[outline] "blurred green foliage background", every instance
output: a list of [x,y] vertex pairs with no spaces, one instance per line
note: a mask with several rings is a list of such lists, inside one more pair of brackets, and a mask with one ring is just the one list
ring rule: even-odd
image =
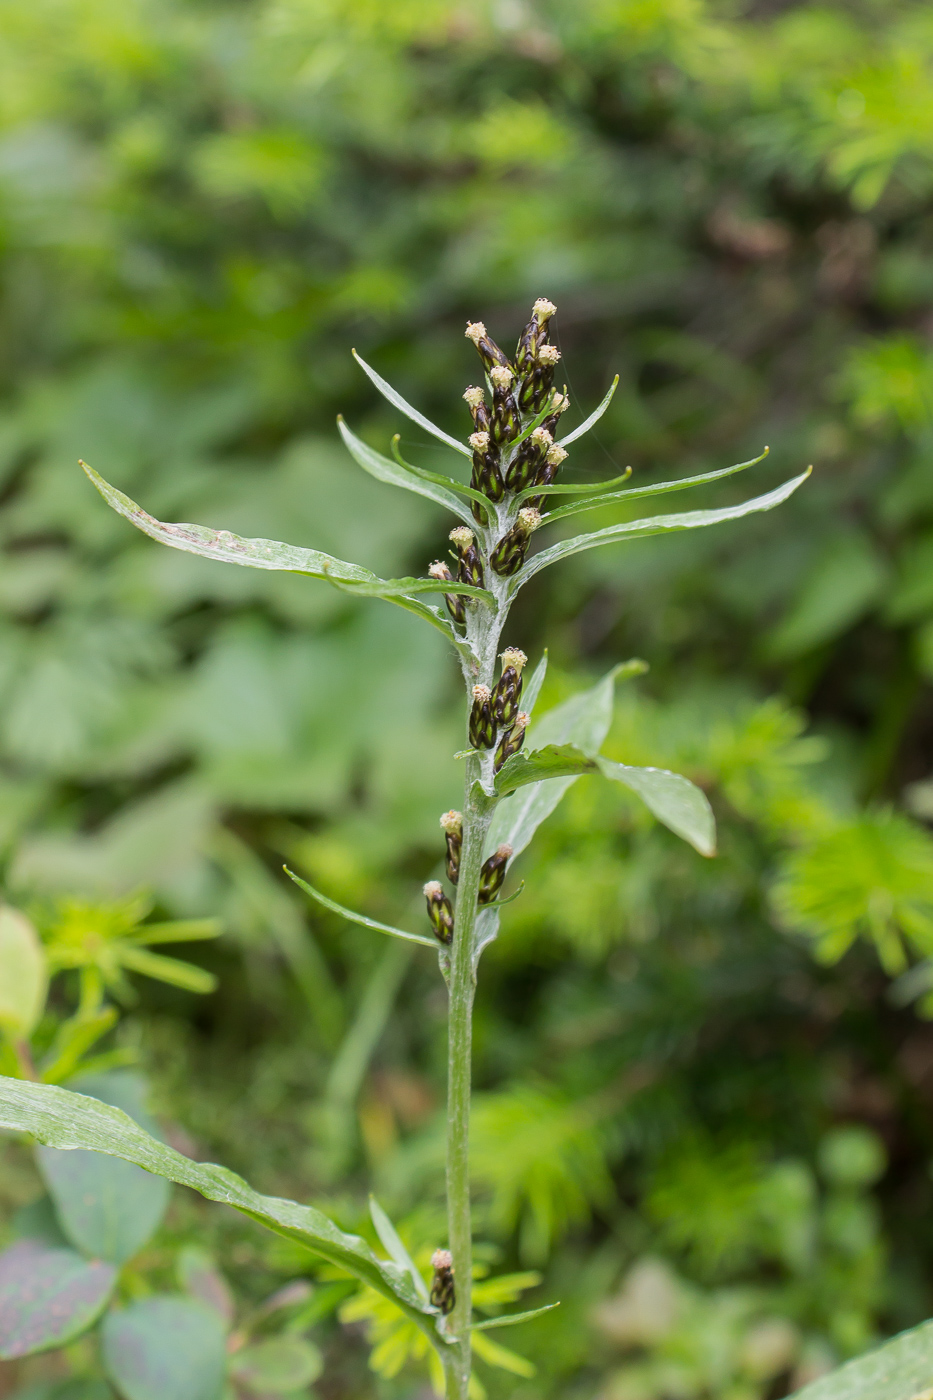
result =
[[[768,463],[690,505],[739,500],[814,462],[813,480],[779,511],[728,527],[581,555],[536,581],[514,614],[510,640],[536,658],[550,646],[552,701],[632,654],[651,672],[622,690],[608,753],[684,770],[709,791],[721,823],[721,856],[705,863],[615,791],[581,780],[521,863],[527,886],[485,962],[477,1012],[475,1165],[482,1255],[500,1272],[534,1268],[544,1277],[526,1305],[561,1297],[561,1311],[514,1333],[537,1376],[479,1369],[492,1397],[631,1400],[767,1400],[933,1310],[933,963],[933,760],[933,15],[927,5],[870,0],[824,5],[765,0],[0,0],[0,821],[7,896],[22,905],[63,895],[111,901],[149,890],[159,918],[221,916],[226,936],[199,954],[220,985],[208,999],[147,983],[117,1035],[155,1080],[158,1109],[190,1151],[231,1164],[261,1189],[319,1200],[360,1229],[371,1187],[421,1250],[440,1242],[444,1000],[432,960],[307,910],[279,870],[286,857],[336,898],[388,919],[420,918],[413,896],[439,860],[438,814],[458,801],[459,681],[443,641],[394,608],[352,601],[308,580],[222,566],[158,548],[106,509],[75,464],[80,455],[157,515],[315,546],[385,573],[424,572],[449,524],[430,505],[365,478],[337,442],[338,410],[377,444],[401,429],[404,450],[445,471],[450,461],[380,403],[348,354],[352,345],[449,431],[467,432],[460,391],[478,372],[463,320],[480,317],[508,347],[537,295],[552,297],[574,414],[585,415],[619,372],[614,406],[572,461],[579,480],[634,466],[636,481],[722,466],[772,446]],[[316,1280],[314,1333],[327,1361],[315,1393],[330,1400],[424,1396],[427,1374],[397,1349],[370,1371],[365,1307],[312,1264],[186,1197],[170,1228],[211,1238],[247,1299],[300,1272]],[[37,1190],[24,1159],[8,1149],[0,1185],[7,1213]]]

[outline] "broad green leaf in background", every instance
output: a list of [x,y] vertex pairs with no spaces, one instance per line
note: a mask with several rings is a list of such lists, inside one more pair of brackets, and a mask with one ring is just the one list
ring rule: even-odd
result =
[[468,446],[449,435],[432,423],[416,409],[412,406],[385,380],[353,350],[353,356],[370,379],[384,397],[413,421],[444,443],[466,457],[472,458],[472,451]]
[[262,1196],[229,1170],[212,1164],[195,1163],[150,1136],[123,1112],[99,1101],[55,1087],[0,1077],[0,1127],[29,1134],[48,1146],[63,1149],[81,1149],[102,1152],[130,1162],[161,1177],[190,1187],[210,1200],[226,1204],[346,1270],[393,1302],[434,1341],[433,1315],[436,1311],[420,1299],[406,1273],[390,1262],[379,1261],[362,1238],[346,1234],[317,1209],[286,1200]]
[[37,934],[32,924],[22,913],[8,905],[0,905],[0,1030],[15,1039],[23,1039],[29,1036],[37,1023],[44,1007],[48,981],[45,957]]
[[852,1361],[794,1393],[792,1400],[925,1400],[930,1393],[933,1374],[933,1321],[928,1321],[913,1329],[903,1333],[869,1353]]
[[49,1247],[35,1240],[22,1240],[0,1255],[0,1358],[7,1360],[64,1345],[87,1329],[96,1319],[108,1301],[118,1273],[112,1265],[98,1259],[86,1260],[74,1251]]
[[839,636],[861,618],[881,598],[887,579],[888,571],[880,552],[867,535],[854,529],[848,534],[831,540],[804,579],[800,590],[788,613],[767,640],[765,650],[769,659],[786,660],[803,654]]
[[230,1363],[230,1375],[241,1387],[258,1396],[287,1394],[301,1390],[318,1378],[323,1368],[323,1359],[317,1347],[301,1337],[284,1335],[259,1341],[235,1353]]
[[537,1369],[532,1362],[489,1338],[488,1339],[481,1330],[471,1338],[474,1351],[487,1364],[527,1379],[533,1378]]
[[532,556],[514,577],[512,589],[513,594],[538,572],[552,563],[582,551],[619,542],[631,538],[641,538],[660,533],[705,527],[744,517],[749,514],[771,510],[784,501],[809,477],[811,468],[767,494],[732,507],[679,513],[626,522],[583,535],[560,541]]
[[[150,1238],[163,1218],[171,1193],[168,1182],[133,1165],[99,1153],[84,1151],[61,1152],[49,1147],[39,1147],[37,1155],[41,1171],[53,1199],[62,1229],[71,1242],[86,1254],[120,1265],[132,1257]],[[148,1128],[153,1127],[143,1106],[144,1088],[139,1076],[127,1073],[113,1073],[78,1081],[85,1093],[117,1107]]]
[[469,525],[473,526],[473,519],[469,509],[450,489],[419,474],[415,474],[374,450],[351,431],[341,416],[338,420],[338,429],[348,450],[360,466],[376,479],[411,491],[447,508]]
[[195,1246],[187,1246],[180,1251],[176,1267],[178,1281],[184,1291],[215,1312],[226,1330],[233,1324],[235,1312],[235,1301],[229,1286],[207,1252]]
[[108,1314],[102,1329],[102,1350],[106,1369],[124,1400],[220,1400],[226,1369],[225,1330],[214,1312],[199,1302],[178,1296],[153,1296]]
[[701,855],[712,857],[716,850],[716,836],[715,819],[708,799],[702,790],[682,775],[658,768],[628,766],[599,756],[595,762],[604,776],[620,783],[636,793],[659,821],[694,847]]

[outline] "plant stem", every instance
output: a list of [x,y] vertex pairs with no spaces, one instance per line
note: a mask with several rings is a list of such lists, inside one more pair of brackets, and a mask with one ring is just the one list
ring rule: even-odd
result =
[[449,1320],[450,1332],[459,1339],[452,1348],[447,1368],[447,1400],[466,1400],[471,1368],[470,1344],[472,1263],[471,1214],[469,1165],[472,1011],[474,992],[473,946],[479,881],[489,816],[478,809],[470,793],[481,772],[481,759],[472,756],[467,762],[461,856],[449,981],[449,1019],[447,1179],[448,1233],[454,1268],[456,1303]]

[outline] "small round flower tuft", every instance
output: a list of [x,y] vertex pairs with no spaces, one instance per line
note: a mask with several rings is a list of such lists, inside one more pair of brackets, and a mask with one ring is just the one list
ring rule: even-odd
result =
[[504,366],[495,365],[489,370],[489,376],[491,381],[495,387],[501,390],[506,390],[510,387],[514,377],[512,370]]
[[490,688],[484,684],[476,684],[472,690],[473,701],[483,705],[490,700],[492,693]]
[[506,648],[501,654],[500,658],[503,669],[511,667],[519,674],[527,663],[527,656],[520,649],[514,648]]
[[449,534],[450,541],[459,549],[466,550],[470,548],[474,541],[474,532],[465,526],[454,527]]
[[452,809],[441,815],[439,822],[440,826],[445,832],[458,833],[462,830],[462,814],[458,811]]
[[539,363],[547,365],[555,365],[561,358],[561,353],[555,345],[547,344],[540,347],[537,353],[537,359]]
[[478,407],[484,400],[484,394],[483,389],[475,386],[469,386],[461,396],[472,409]]
[[430,900],[439,898],[443,893],[443,885],[438,881],[434,880],[426,883],[423,887],[423,893],[426,898]]
[[475,451],[482,452],[486,452],[489,447],[490,437],[488,432],[484,431],[481,431],[471,434],[468,440],[470,445]]
[[437,1249],[432,1256],[431,1261],[432,1268],[439,1270],[450,1270],[452,1267],[452,1255],[449,1250],[441,1249]]
[[526,712],[520,711],[516,717],[514,728],[515,730],[522,731],[527,727],[531,716]]
[[442,561],[435,561],[428,567],[428,576],[434,579],[444,581],[452,581],[451,573],[447,564]]
[[507,843],[503,843],[498,846],[495,853],[498,858],[505,860],[511,859],[513,852],[513,847]]
[[570,402],[569,397],[560,393],[555,390],[549,405],[549,410],[553,413],[561,413],[567,410],[570,406]]
[[569,454],[564,448],[555,443],[548,451],[546,461],[552,466],[558,467],[565,461]]
[[485,325],[481,322],[472,323],[468,322],[464,333],[466,337],[472,340],[475,345],[478,345],[479,341],[486,338],[487,334]]
[[533,507],[525,507],[520,510],[517,517],[517,523],[523,531],[530,533],[537,529],[542,523],[542,518],[538,510]]
[[548,430],[540,426],[531,433],[531,441],[541,448],[549,448],[553,443],[553,436]]
[[540,323],[548,320],[556,313],[557,309],[556,305],[546,298],[537,298],[532,309],[533,313]]

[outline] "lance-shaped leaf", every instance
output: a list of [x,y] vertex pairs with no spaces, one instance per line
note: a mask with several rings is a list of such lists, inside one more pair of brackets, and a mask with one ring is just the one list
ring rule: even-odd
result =
[[468,508],[459,499],[450,488],[423,474],[385,457],[356,436],[348,427],[342,416],[338,416],[337,423],[340,434],[351,455],[364,470],[377,480],[411,491],[445,507],[467,523],[472,525],[472,517]]
[[408,1252],[388,1216],[372,1194],[369,1199],[371,1217],[380,1240],[387,1252],[399,1267],[407,1271],[419,1295],[424,1301],[428,1301],[429,1295],[424,1279]]
[[764,460],[768,453],[767,447],[764,452],[754,459],[693,477],[600,494],[584,501],[573,502],[548,512],[546,521],[550,522],[582,512],[621,502],[678,491],[709,483],[735,474]]
[[410,404],[386,381],[358,355],[354,348],[352,353],[357,362],[380,392],[386,399],[418,425],[453,449],[465,456],[472,458],[471,449],[436,426]]
[[901,1334],[879,1347],[831,1372],[794,1393],[790,1400],[925,1400],[930,1394],[933,1375],[933,1321],[926,1321],[919,1326]]
[[533,496],[542,495],[583,495],[589,493],[601,493],[621,485],[629,480],[633,469],[629,466],[620,476],[602,481],[597,481],[586,483],[556,483],[544,486],[533,486],[526,488],[516,496],[516,501],[521,502]]
[[85,1331],[97,1318],[110,1298],[118,1272],[111,1264],[98,1260],[88,1261],[72,1250],[53,1248],[34,1240],[22,1240],[0,1255],[0,1359],[9,1360],[64,1345]]
[[504,796],[525,785],[545,780],[573,776],[596,771],[596,763],[573,744],[556,745],[552,744],[536,750],[520,752],[511,756],[496,776],[494,786],[499,796]]
[[659,821],[691,845],[703,856],[712,857],[716,850],[716,831],[714,814],[705,793],[687,778],[667,770],[650,767],[632,767],[598,756],[596,764],[603,775],[626,786],[640,798]]
[[457,593],[493,601],[489,592],[456,582],[419,578],[384,580],[363,567],[337,559],[321,552],[266,539],[251,539],[193,524],[159,522],[136,503],[108,483],[86,464],[82,467],[109,505],[149,536],[172,547],[219,561],[268,570],[294,572],[327,581],[350,592],[394,600],[422,593]]
[[804,473],[766,494],[735,506],[717,509],[701,510],[648,518],[614,525],[591,533],[560,541],[532,557],[515,576],[512,589],[513,595],[535,574],[552,563],[579,552],[633,538],[669,532],[703,527],[741,518],[750,514],[771,510],[784,501],[808,478],[812,469],[808,468]]
[[560,1306],[559,1301],[517,1314],[500,1316],[473,1323],[471,1331],[482,1331],[515,1325],[528,1321]]
[[405,471],[448,490],[459,493],[489,509],[495,514],[493,503],[483,493],[452,478],[441,474],[435,473],[409,463],[402,458],[399,447],[400,438],[397,433],[392,439],[393,456],[400,467]]
[[420,1300],[408,1275],[391,1261],[379,1261],[363,1239],[343,1232],[317,1209],[288,1200],[260,1195],[232,1172],[220,1166],[194,1162],[151,1136],[118,1108],[56,1087],[0,1077],[0,1128],[26,1133],[53,1148],[90,1150],[121,1158],[159,1176],[189,1187],[209,1200],[227,1205],[328,1260],[392,1300],[436,1344],[437,1338],[432,1319],[437,1310]]
[[603,416],[610,404],[619,382],[619,376],[616,375],[608,391],[599,405],[582,424],[566,437],[560,439],[560,445],[566,448],[571,443],[585,434]]
[[331,900],[287,868],[283,868],[290,879],[319,904],[349,921],[370,929],[436,949],[438,945],[436,940],[427,936],[408,932],[371,919],[346,908]]

